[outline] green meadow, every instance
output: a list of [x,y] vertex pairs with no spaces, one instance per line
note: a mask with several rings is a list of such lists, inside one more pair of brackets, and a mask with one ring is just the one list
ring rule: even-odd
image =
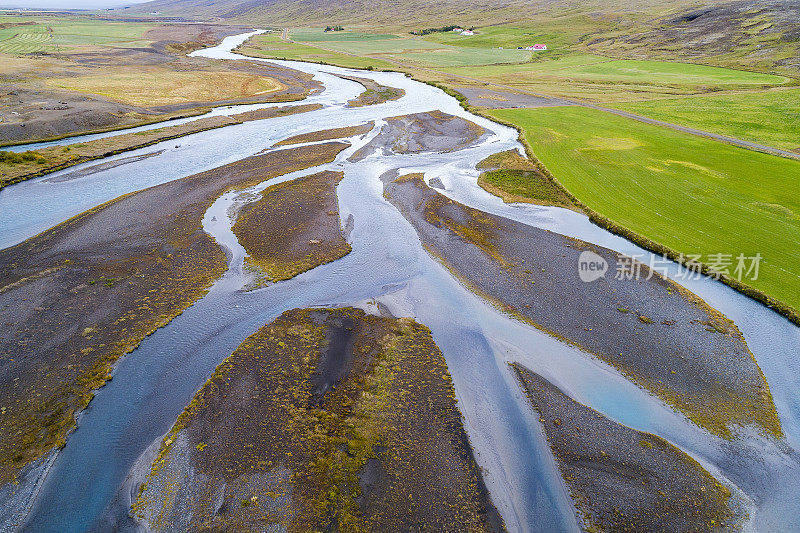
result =
[[616,104],[615,107],[660,120],[674,122],[712,132],[731,136],[789,150],[800,150],[800,88],[763,91],[681,98],[674,98]]
[[519,65],[489,65],[474,69],[452,68],[445,71],[457,74],[466,74],[495,80],[522,83],[528,80],[535,82],[561,83],[566,88],[574,84],[595,84],[618,91],[626,89],[625,85],[641,85],[671,87],[684,89],[713,88],[721,90],[739,88],[780,85],[791,81],[786,77],[696,64],[642,60],[614,60],[591,54],[573,54],[550,60],[535,61]]
[[686,254],[702,254],[702,260],[709,263],[711,254],[730,254],[734,259],[740,254],[750,257],[760,253],[762,257],[758,279],[743,281],[795,307],[800,309],[800,162],[755,152],[591,109],[576,106],[533,109],[511,109],[490,111],[491,116],[522,126],[533,152],[566,188],[591,208],[639,234]]
[[16,17],[4,17],[2,22],[34,22],[34,24],[14,26],[0,29],[0,53],[20,55],[43,52],[51,52],[76,46],[99,45],[120,47],[145,45],[149,42],[143,37],[146,31],[153,28],[153,24],[95,21],[83,21],[66,18],[42,18],[36,17],[28,19]]
[[306,30],[291,31],[291,39],[326,49],[338,51],[346,54],[365,55],[384,55],[388,58],[423,67],[449,67],[492,64],[497,63],[520,63],[528,61],[531,56],[531,52],[514,49],[507,49],[475,47],[465,47],[439,43],[417,37],[396,35],[337,32],[322,33],[318,31]]
[[346,31],[326,32],[321,28],[302,28],[300,29],[294,29],[290,31],[290,38],[294,40],[311,42],[318,41],[369,41],[395,39],[399,37],[392,34],[383,34]]
[[244,54],[259,57],[329,63],[345,67],[366,69],[371,67],[377,69],[393,68],[392,64],[378,59],[349,55],[340,52],[324,50],[318,47],[307,45],[282,41],[277,33],[256,35],[237,51]]

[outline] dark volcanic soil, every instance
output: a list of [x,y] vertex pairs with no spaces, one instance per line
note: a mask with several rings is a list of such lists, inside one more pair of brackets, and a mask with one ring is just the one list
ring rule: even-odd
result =
[[[625,269],[625,260],[613,251],[574,239],[475,210],[448,199],[427,186],[419,175],[403,176],[386,185],[385,195],[415,227],[423,244],[471,288],[548,332],[590,352],[621,370],[628,377],[675,407],[698,424],[719,435],[729,436],[728,426],[754,424],[775,435],[781,435],[780,425],[768,386],[736,326],[695,295],[655,273],[648,279],[649,270],[642,264],[640,279],[617,279],[617,272]],[[590,252],[609,266],[605,275],[592,282],[582,282],[579,276],[579,255]]]
[[585,531],[687,532],[691,531],[738,530],[737,518],[728,506],[729,490],[716,481],[699,463],[660,437],[632,429],[609,420],[601,414],[573,400],[543,378],[520,365],[513,364],[517,376],[533,407],[537,411],[561,472],[574,500]]
[[489,500],[463,428],[446,365],[427,328],[410,320],[377,317],[349,309],[290,310],[246,340],[217,370],[180,417],[166,439],[134,506],[134,515],[154,530],[319,531],[481,531],[502,529],[501,520]]
[[470,121],[438,111],[427,112],[388,118],[380,133],[371,141],[350,157],[350,161],[360,161],[380,149],[385,155],[430,152],[445,152],[456,151],[473,145],[489,132],[485,129]]
[[228,268],[224,252],[202,229],[201,220],[207,208],[225,189],[250,185],[275,176],[328,162],[348,145],[341,143],[330,143],[257,155],[213,170],[126,195],[91,210],[15,246],[0,251],[0,314],[3,318],[3,334],[0,338],[0,405],[4,408],[0,438],[0,484],[9,481],[22,466],[62,443],[74,424],[73,414],[87,405],[94,389],[104,384],[115,360],[138,344],[147,334],[166,323],[197,299]]
[[350,252],[351,248],[342,235],[336,191],[336,186],[343,177],[341,172],[324,171],[319,173],[274,185],[264,190],[260,199],[243,207],[233,228],[234,233],[249,255],[246,261],[261,272],[265,281],[286,280],[315,267],[338,259]]

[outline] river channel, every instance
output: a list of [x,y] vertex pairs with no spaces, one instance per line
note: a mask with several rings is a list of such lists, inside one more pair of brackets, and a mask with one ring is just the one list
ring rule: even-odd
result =
[[[31,531],[78,531],[136,527],[126,519],[131,493],[152,449],[211,373],[245,338],[283,312],[296,307],[353,305],[377,312],[378,302],[396,316],[410,316],[429,327],[449,366],[469,437],[493,500],[510,531],[578,531],[575,511],[538,421],[507,364],[516,360],[554,383],[573,398],[630,427],[655,433],[690,454],[745,501],[749,510],[748,530],[800,530],[800,413],[800,330],[779,314],[712,279],[679,279],[677,264],[669,264],[667,274],[732,319],[744,335],[768,381],[786,437],[772,440],[745,431],[730,441],[714,437],[595,358],[499,311],[463,286],[423,248],[414,229],[384,197],[380,175],[389,170],[424,173],[426,181],[438,177],[445,186],[444,194],[471,207],[603,246],[647,261],[649,253],[590,223],[584,215],[560,208],[504,203],[477,186],[477,163],[493,153],[521,148],[515,130],[471,114],[444,92],[398,73],[355,70],[293,61],[272,62],[312,74],[325,89],[296,104],[321,103],[322,109],[296,115],[254,121],[198,133],[117,156],[124,157],[163,150],[160,154],[72,179],[57,180],[80,166],[0,190],[0,247],[9,247],[92,207],[119,196],[233,162],[270,148],[278,141],[302,133],[374,122],[372,133],[348,139],[352,144],[331,163],[279,177],[245,192],[224,194],[206,213],[203,227],[229,252],[230,268],[205,297],[147,339],[118,363],[111,381],[99,391],[43,477],[23,529]],[[269,185],[322,170],[345,172],[337,191],[342,221],[352,221],[351,254],[291,279],[256,290],[243,290],[249,280],[242,264],[245,254],[231,230],[230,209]],[[377,135],[387,117],[437,110],[470,120],[492,132],[477,145],[453,152],[391,155],[377,153],[353,163],[347,158]],[[365,88],[338,75],[357,76],[406,91],[399,100],[350,109],[345,104]],[[225,60],[254,60],[231,52],[253,34],[227,37],[220,45],[194,54]],[[271,105],[255,104],[211,111],[217,115]],[[78,142],[113,133],[59,140],[52,144]]]

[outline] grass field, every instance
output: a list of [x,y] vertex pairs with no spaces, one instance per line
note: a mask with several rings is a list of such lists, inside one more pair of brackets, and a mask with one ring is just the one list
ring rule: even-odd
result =
[[713,132],[732,136],[790,150],[800,150],[800,89],[781,89],[759,92],[750,92],[687,98],[675,98],[617,104],[615,107],[664,121],[669,121]]
[[148,70],[142,68],[134,72],[108,71],[101,75],[96,75],[53,79],[46,82],[49,86],[101,95],[133,105],[151,106],[190,102],[214,101],[253,96],[275,91],[283,88],[281,84],[270,78],[250,74],[227,71],[174,71],[152,68]]
[[291,30],[290,35],[291,39],[301,41],[368,41],[394,39],[399,37],[393,34],[382,34],[344,31],[332,32],[324,32],[322,28],[302,28]]
[[61,17],[32,18],[4,17],[3,22],[20,23],[30,22],[34,24],[17,25],[0,29],[0,53],[20,55],[42,52],[50,52],[69,49],[76,46],[95,45],[118,46],[137,46],[148,43],[143,38],[144,33],[153,26],[152,24],[98,21],[84,21]]
[[745,279],[747,283],[795,307],[800,307],[800,162],[754,152],[590,109],[577,107],[555,107],[535,109],[494,110],[491,115],[521,126],[535,154],[566,188],[591,208],[636,232],[685,254],[702,254],[701,260],[710,263],[712,254],[732,254],[731,274],[739,254],[749,257],[759,253],[763,258],[757,280]]
[[528,61],[531,56],[530,52],[514,49],[505,49],[478,47],[465,47],[439,43],[417,37],[383,34],[347,33],[325,33],[309,30],[299,30],[291,32],[292,39],[348,54],[365,55],[377,55],[386,54],[388,58],[427,67],[447,67],[501,63],[518,63]]
[[442,68],[448,73],[479,78],[529,91],[564,97],[581,98],[597,102],[620,102],[735,89],[766,87],[788,83],[790,79],[784,77],[694,64],[659,61],[625,60],[613,60],[596,55],[576,53],[567,54],[551,60],[543,57],[539,60],[517,65],[500,64],[470,67]]
[[385,68],[393,68],[392,64],[382,60],[366,57],[359,57],[333,51],[328,51],[317,47],[282,41],[277,34],[264,34],[255,36],[237,51],[244,54],[257,57],[261,57],[329,63],[345,67],[366,69],[370,67],[378,69]]

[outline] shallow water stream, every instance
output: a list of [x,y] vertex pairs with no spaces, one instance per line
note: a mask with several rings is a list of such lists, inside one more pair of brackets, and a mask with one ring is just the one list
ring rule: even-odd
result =
[[[369,135],[350,139],[353,144],[332,163],[277,178],[250,190],[250,194],[277,182],[328,169],[345,172],[337,190],[342,221],[352,218],[351,254],[287,281],[253,291],[241,291],[249,280],[241,265],[245,254],[231,230],[230,209],[247,198],[232,192],[218,199],[205,215],[204,229],[230,251],[231,267],[204,298],[150,337],[118,364],[112,381],[99,390],[47,475],[24,528],[33,531],[79,531],[108,528],[110,521],[124,527],[131,486],[124,482],[144,452],[165,433],[215,367],[251,333],[286,310],[297,307],[355,305],[373,309],[378,301],[397,316],[411,316],[429,327],[447,360],[470,439],[492,496],[510,531],[578,530],[574,510],[538,422],[506,364],[517,360],[550,380],[574,398],[627,425],[658,434],[689,453],[745,499],[750,508],[749,528],[764,531],[800,529],[800,460],[795,450],[800,439],[800,329],[769,309],[712,280],[678,280],[737,323],[769,382],[787,438],[779,442],[748,434],[729,442],[711,436],[598,360],[503,314],[466,289],[424,251],[413,228],[385,198],[379,176],[389,169],[425,173],[426,179],[441,178],[445,194],[472,207],[589,241],[630,255],[646,253],[628,242],[589,223],[585,216],[559,208],[505,204],[477,187],[475,164],[490,154],[519,146],[516,131],[465,112],[456,100],[437,89],[394,73],[363,71],[295,62],[273,61],[314,75],[326,88],[308,100],[324,104],[323,109],[303,114],[244,123],[168,141],[123,156],[165,150],[158,155],[66,181],[51,180],[71,169],[0,190],[0,248],[13,245],[76,214],[122,194],[180,178],[253,155],[292,135],[376,121],[376,126]],[[374,155],[354,164],[346,159],[376,135],[384,118],[436,109],[471,120],[493,132],[478,145],[450,154]],[[346,102],[364,90],[358,83],[338,78],[336,74],[356,75],[406,90],[403,98],[375,106],[344,108]],[[194,54],[232,60],[250,59],[229,52],[252,34],[226,38],[221,45]],[[676,276],[677,265],[670,265],[670,276]],[[137,469],[150,467],[143,459]]]

